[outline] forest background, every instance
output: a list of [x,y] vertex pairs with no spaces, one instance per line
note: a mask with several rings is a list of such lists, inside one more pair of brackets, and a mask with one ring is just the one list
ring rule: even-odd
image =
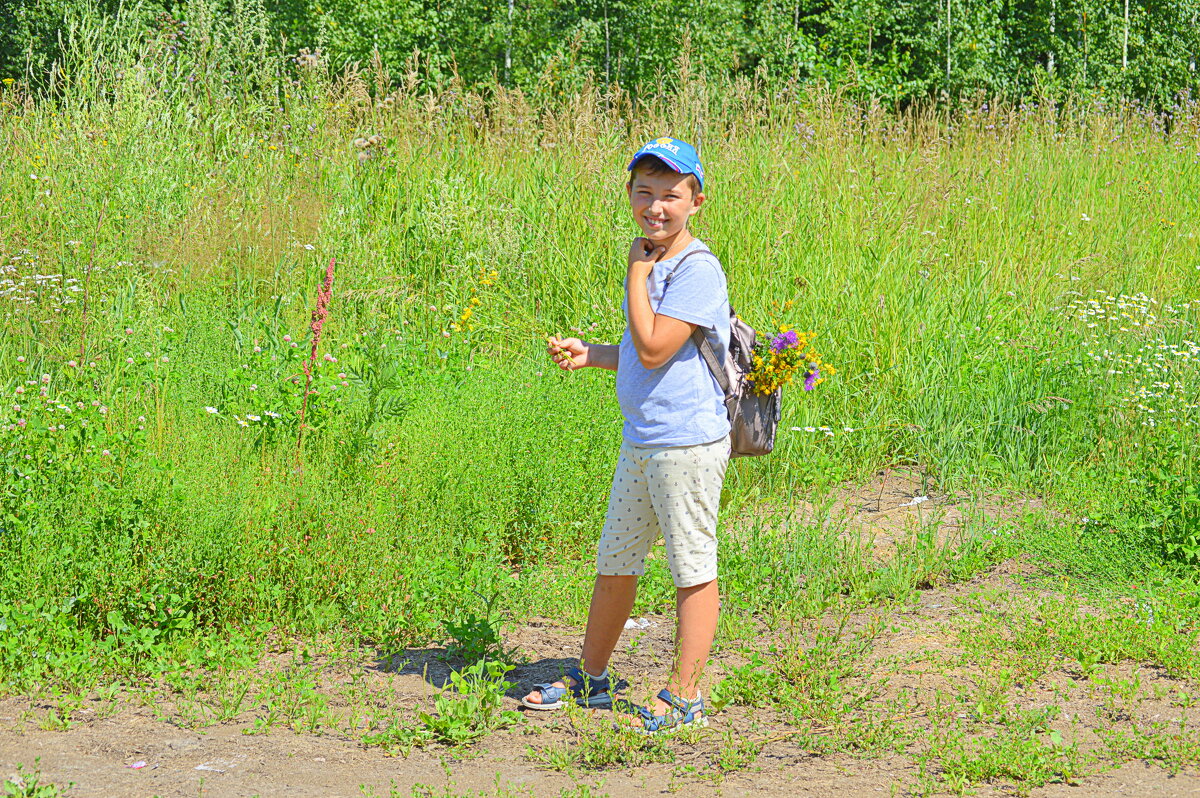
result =
[[125,26],[135,40],[152,28],[167,33],[180,49],[205,46],[195,24],[213,18],[255,20],[253,28],[238,32],[234,46],[272,51],[318,48],[335,69],[377,57],[394,73],[416,53],[427,87],[456,74],[467,86],[492,82],[538,94],[576,90],[591,74],[634,94],[660,86],[663,75],[675,66],[681,41],[688,38],[696,71],[708,78],[753,75],[775,86],[791,80],[819,80],[896,106],[931,97],[946,99],[978,94],[1014,99],[1052,90],[1075,95],[1136,98],[1164,108],[1197,88],[1200,47],[1200,0],[903,0],[899,2],[803,0],[579,0],[221,0],[187,3],[153,0],[0,0],[0,78],[24,76],[38,86],[47,81],[62,41],[91,14]]

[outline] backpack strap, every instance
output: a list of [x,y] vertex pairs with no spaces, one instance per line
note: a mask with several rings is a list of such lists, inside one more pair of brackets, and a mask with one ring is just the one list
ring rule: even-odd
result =
[[696,326],[692,332],[691,337],[714,377],[727,397],[731,395],[732,389],[727,373],[718,361],[715,351],[700,327]]
[[714,255],[711,251],[704,249],[698,249],[687,253],[682,257],[668,274],[664,280],[664,290],[669,285],[671,280],[682,264],[690,257],[694,255],[703,254]]

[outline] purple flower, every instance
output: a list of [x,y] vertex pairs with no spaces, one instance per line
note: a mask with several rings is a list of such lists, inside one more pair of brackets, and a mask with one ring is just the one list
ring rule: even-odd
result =
[[780,352],[798,345],[798,337],[795,331],[787,331],[779,334],[771,341],[771,348],[776,352]]
[[806,375],[803,387],[805,391],[811,391],[815,386],[815,381],[819,378],[820,372],[818,368],[815,368],[810,371]]

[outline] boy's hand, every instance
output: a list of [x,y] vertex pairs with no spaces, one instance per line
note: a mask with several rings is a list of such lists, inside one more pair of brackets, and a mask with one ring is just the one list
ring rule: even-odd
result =
[[650,274],[654,264],[662,258],[666,251],[665,247],[657,246],[645,237],[639,237],[634,240],[631,246],[628,259],[630,276],[637,277],[644,279]]
[[563,370],[572,371],[590,365],[589,356],[589,345],[578,338],[571,338],[561,339],[557,337],[551,337],[547,339],[548,343],[547,351],[553,361]]

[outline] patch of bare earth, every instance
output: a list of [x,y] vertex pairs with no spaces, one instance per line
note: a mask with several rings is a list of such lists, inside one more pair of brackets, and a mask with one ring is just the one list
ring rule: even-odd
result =
[[[619,715],[523,711],[523,722],[459,750],[433,745],[396,756],[361,743],[362,734],[394,717],[415,723],[415,710],[427,709],[450,673],[441,649],[411,651],[381,660],[366,658],[309,663],[317,691],[328,698],[327,714],[317,730],[297,733],[288,721],[256,734],[266,708],[251,701],[230,721],[215,723],[182,709],[176,698],[139,701],[129,695],[111,715],[98,699],[77,710],[67,732],[41,729],[50,702],[17,698],[0,701],[0,778],[37,759],[42,777],[59,785],[73,784],[68,796],[407,796],[419,784],[459,794],[556,796],[588,784],[596,795],[771,795],[828,798],[902,794],[918,781],[918,755],[933,730],[936,694],[961,695],[988,683],[991,665],[972,656],[964,642],[982,621],[980,601],[1037,601],[1039,592],[1023,580],[1028,565],[1013,560],[972,581],[923,590],[913,605],[857,611],[843,622],[826,618],[781,633],[764,627],[752,646],[766,653],[768,645],[808,647],[834,627],[867,643],[849,689],[870,696],[855,712],[897,726],[904,742],[893,749],[856,746],[843,729],[786,717],[776,709],[730,705],[714,715],[709,729],[665,742],[672,761],[561,771],[546,766],[547,751],[568,751]],[[1188,685],[1158,669],[1126,663],[1100,669],[1099,676],[1139,683],[1140,695],[1124,705],[1062,662],[1026,683],[1016,686],[1005,701],[1027,712],[1053,704],[1062,708],[1052,726],[1087,751],[1101,751],[1100,731],[1121,723],[1142,728],[1159,721],[1200,723],[1200,710],[1172,700]],[[872,486],[844,494],[836,511],[860,520],[856,533],[873,542],[881,558],[928,513],[937,513],[942,526],[957,524],[972,509],[926,493],[915,477],[887,472]],[[1073,784],[1049,784],[1028,790],[1032,796],[1200,796],[1200,773],[1190,761],[1173,774],[1155,761],[1101,759],[1087,765]],[[508,632],[506,641],[528,660],[507,677],[516,684],[507,699],[510,709],[534,683],[552,680],[579,652],[583,631],[535,618]],[[648,628],[626,631],[613,661],[614,670],[629,680],[627,695],[639,700],[665,684],[672,645],[673,619],[650,616]],[[707,673],[706,694],[747,657],[737,641],[724,641]],[[264,659],[261,673],[286,673],[300,664],[287,653]],[[748,741],[758,742],[758,753],[730,771],[730,749]],[[1001,779],[974,788],[979,795],[1012,795],[1014,783]],[[996,517],[1019,513],[1030,503],[993,502],[983,510]],[[817,746],[825,732],[842,740],[839,746]]]
[[997,523],[1007,522],[1027,512],[1044,508],[1041,500],[1035,498],[1003,499],[996,497],[980,497],[948,496],[937,493],[919,471],[896,467],[882,470],[866,485],[845,491],[828,505],[800,504],[797,515],[801,523],[820,517],[842,522],[845,528],[842,537],[869,547],[877,560],[884,561],[893,558],[901,546],[912,541],[915,535],[926,532],[940,545],[950,545],[963,534],[968,518],[985,516]]

